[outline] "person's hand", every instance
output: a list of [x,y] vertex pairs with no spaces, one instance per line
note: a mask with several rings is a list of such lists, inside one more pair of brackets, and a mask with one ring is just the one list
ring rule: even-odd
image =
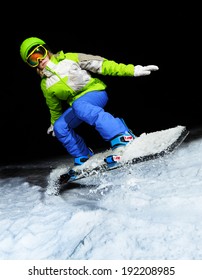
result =
[[137,65],[136,67],[135,65],[134,71],[134,75],[135,77],[142,76],[150,75],[151,71],[157,71],[159,69],[158,66],[154,65],[150,65],[146,66]]
[[55,134],[53,130],[53,125],[51,124],[47,131],[47,134],[52,134],[53,137],[55,137]]

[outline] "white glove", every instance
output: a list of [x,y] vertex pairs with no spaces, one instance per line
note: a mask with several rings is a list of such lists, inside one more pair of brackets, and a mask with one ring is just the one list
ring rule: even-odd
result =
[[47,131],[47,134],[52,134],[53,137],[55,137],[55,134],[53,130],[53,125],[51,124]]
[[158,66],[154,65],[150,65],[146,66],[137,65],[136,67],[135,65],[134,72],[134,76],[136,77],[141,76],[150,75],[151,71],[155,71],[159,69]]

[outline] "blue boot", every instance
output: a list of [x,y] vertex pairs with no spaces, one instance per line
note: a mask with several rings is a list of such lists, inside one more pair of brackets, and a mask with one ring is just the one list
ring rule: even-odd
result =
[[[130,131],[131,130],[127,131],[123,134],[118,135],[112,139],[111,139],[110,143],[112,150],[116,150],[114,149],[125,146],[129,143],[135,139],[135,135]],[[109,168],[111,168],[117,165],[120,160],[121,160],[121,156],[117,155],[118,153],[117,154],[113,154],[109,156],[107,156],[104,160],[108,165]]]
[[89,154],[86,156],[82,156],[74,158],[74,165],[76,166],[81,165],[85,162],[94,154],[92,150],[89,148],[88,147],[89,151]]
[[[89,151],[89,154],[86,156],[82,156],[74,158],[74,164],[75,166],[79,166],[83,164],[85,162],[92,156],[94,155],[93,151],[89,148],[88,147]],[[68,181],[74,181],[72,180],[76,179],[76,177],[77,175],[75,170],[74,169],[70,169],[67,174],[68,174],[69,178]]]
[[125,127],[125,133],[124,133],[117,135],[112,139],[110,141],[111,148],[114,149],[118,147],[127,145],[130,142],[136,137],[133,133],[132,130],[130,130],[123,119],[124,118],[120,118],[120,119],[124,125]]
[[128,131],[123,134],[118,135],[112,139],[111,139],[110,143],[111,147],[113,150],[121,146],[125,146],[126,145],[130,142],[135,138],[135,136],[132,132]]

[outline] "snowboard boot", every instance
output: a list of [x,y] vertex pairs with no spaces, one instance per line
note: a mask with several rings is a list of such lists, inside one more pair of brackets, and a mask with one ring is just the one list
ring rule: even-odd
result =
[[108,156],[103,160],[109,165],[107,166],[110,167],[110,168],[116,166],[121,159],[121,157],[122,156],[118,155],[118,148],[125,146],[135,139],[135,135],[130,130],[122,134],[118,135],[112,139],[111,139],[110,143],[112,150],[116,150],[117,148],[117,156],[116,154]]
[[[74,166],[79,166],[83,164],[92,156],[95,154],[93,153],[92,149],[88,148],[89,150],[89,154],[86,156],[82,156],[74,158]],[[76,179],[76,171],[74,169],[70,169],[68,172],[69,177],[69,181],[71,181],[75,179]]]
[[135,135],[129,131],[123,134],[121,134],[117,136],[112,139],[111,139],[110,143],[112,150],[113,150],[119,147],[124,146],[125,146],[135,138]]
[[89,154],[86,156],[82,156],[74,158],[74,165],[76,166],[81,165],[85,162],[94,154],[92,150],[89,148],[88,147],[89,151]]

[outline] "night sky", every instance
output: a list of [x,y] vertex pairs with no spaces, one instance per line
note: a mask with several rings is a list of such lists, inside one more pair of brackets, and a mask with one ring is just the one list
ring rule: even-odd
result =
[[[109,97],[109,102],[105,109],[118,117],[123,117],[125,121],[137,136],[144,132],[149,132],[164,129],[178,125],[185,125],[189,129],[202,126],[202,106],[197,67],[201,53],[199,49],[199,42],[200,38],[196,21],[190,21],[190,15],[188,10],[176,9],[162,7],[160,11],[148,12],[141,15],[136,10],[132,16],[125,14],[124,18],[118,14],[112,17],[110,13],[104,14],[100,24],[79,18],[77,24],[81,24],[81,29],[67,23],[67,27],[59,28],[55,22],[56,32],[45,26],[30,29],[14,28],[10,31],[7,50],[11,53],[12,57],[5,55],[6,70],[2,72],[6,80],[1,80],[2,85],[1,98],[1,164],[8,164],[25,162],[34,160],[51,158],[66,154],[65,150],[55,137],[47,135],[46,131],[50,124],[49,117],[49,112],[40,88],[40,78],[35,71],[22,61],[19,52],[21,42],[28,37],[39,37],[47,43],[54,53],[61,50],[65,52],[80,52],[102,56],[120,63],[139,65],[147,65],[154,64],[159,66],[159,70],[146,77],[125,77],[99,76],[108,85],[107,90]],[[93,128],[83,124],[77,131],[85,138],[88,145],[94,149],[108,146]]]

